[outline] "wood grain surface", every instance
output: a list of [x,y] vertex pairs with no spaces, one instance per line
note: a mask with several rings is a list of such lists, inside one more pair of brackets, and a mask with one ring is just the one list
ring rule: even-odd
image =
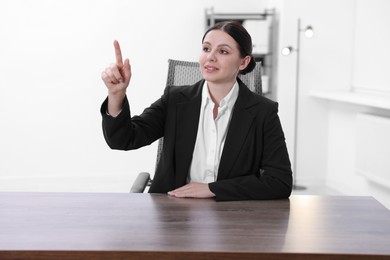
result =
[[173,259],[328,259],[334,257],[338,259],[390,259],[390,212],[372,197],[322,196],[296,195],[287,200],[224,202],[216,202],[211,199],[179,199],[160,194],[90,193],[0,193],[0,259]]

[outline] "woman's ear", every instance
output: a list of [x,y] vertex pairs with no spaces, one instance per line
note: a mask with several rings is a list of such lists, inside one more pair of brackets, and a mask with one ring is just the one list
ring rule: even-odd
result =
[[245,69],[247,67],[251,60],[251,56],[245,56],[247,57],[243,58],[241,63],[239,67],[240,72],[241,71]]

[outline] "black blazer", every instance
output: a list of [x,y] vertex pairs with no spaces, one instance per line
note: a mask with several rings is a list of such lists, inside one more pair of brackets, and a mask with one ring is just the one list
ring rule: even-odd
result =
[[[217,181],[209,184],[209,188],[216,196],[216,200],[276,199],[290,197],[292,186],[292,172],[284,135],[278,115],[278,104],[266,98],[251,92],[238,78],[239,86],[239,94],[234,107],[220,162]],[[196,139],[201,103],[201,96],[204,79],[191,86],[174,86],[166,88],[161,98],[145,109],[141,115],[131,117],[129,105],[127,98],[125,99],[122,112],[115,118],[107,115],[107,98],[101,108],[103,131],[106,141],[110,148],[122,150],[133,150],[149,144],[164,136],[164,147],[149,192],[154,193],[165,193],[186,184]]]

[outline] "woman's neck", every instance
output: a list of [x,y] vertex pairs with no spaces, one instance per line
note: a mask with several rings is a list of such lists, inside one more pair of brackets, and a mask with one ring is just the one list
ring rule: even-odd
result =
[[216,84],[209,82],[207,83],[210,96],[214,103],[215,104],[218,106],[223,98],[230,92],[233,87],[235,83],[235,81],[231,83],[217,84]]

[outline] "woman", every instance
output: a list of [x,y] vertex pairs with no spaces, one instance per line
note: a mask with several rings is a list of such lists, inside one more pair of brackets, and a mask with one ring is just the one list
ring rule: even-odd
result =
[[219,23],[207,30],[202,40],[202,50],[199,58],[200,68],[204,79],[191,86],[167,87],[161,97],[140,115],[131,118],[129,104],[125,93],[131,77],[131,69],[128,58],[123,63],[119,43],[115,41],[116,64],[113,64],[102,73],[102,78],[108,90],[108,97],[102,105],[103,131],[106,140],[111,149],[132,150],[149,144],[164,136],[164,147],[149,192],[154,193],[167,193],[174,197],[210,198],[214,196],[216,200],[270,199],[287,198],[291,194],[292,180],[291,166],[280,121],[277,113],[279,104],[251,92],[237,77],[239,73],[245,74],[253,70],[256,64],[252,55],[252,43],[250,35],[240,24],[233,22]]

